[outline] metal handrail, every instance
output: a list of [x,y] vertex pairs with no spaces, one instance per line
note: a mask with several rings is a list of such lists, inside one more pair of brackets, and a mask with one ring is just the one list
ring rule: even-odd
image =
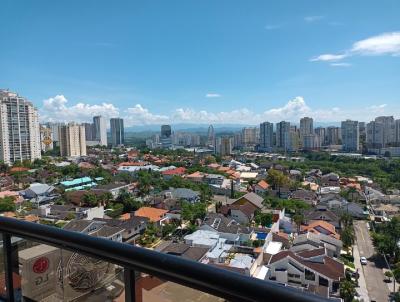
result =
[[[271,282],[249,277],[233,272],[170,255],[123,243],[115,242],[107,239],[89,236],[81,233],[68,231],[54,227],[27,222],[12,218],[0,217],[0,232],[9,240],[11,235],[39,242],[107,261],[124,267],[129,273],[128,275],[133,276],[132,271],[142,272],[170,281],[221,297],[230,301],[310,301],[329,301],[324,298]],[[134,278],[125,278],[125,282],[129,280],[125,287],[128,291],[132,291],[134,297]],[[9,263],[4,267],[12,269],[12,265]],[[11,247],[3,244],[4,250]],[[12,261],[6,257],[4,261]]]

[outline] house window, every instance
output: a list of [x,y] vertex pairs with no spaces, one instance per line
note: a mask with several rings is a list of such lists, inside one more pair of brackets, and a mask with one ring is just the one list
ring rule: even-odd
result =
[[329,286],[329,284],[328,280],[320,276],[319,279],[319,285],[324,286]]
[[312,272],[306,269],[305,272],[305,279],[311,281],[315,281],[315,274]]

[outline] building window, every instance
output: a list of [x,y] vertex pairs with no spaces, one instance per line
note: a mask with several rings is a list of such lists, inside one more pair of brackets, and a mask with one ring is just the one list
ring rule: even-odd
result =
[[312,272],[306,269],[305,272],[305,279],[311,281],[315,281],[315,274]]

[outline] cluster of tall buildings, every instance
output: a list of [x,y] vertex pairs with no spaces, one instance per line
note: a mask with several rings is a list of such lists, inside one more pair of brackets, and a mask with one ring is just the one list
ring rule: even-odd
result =
[[347,129],[347,126],[342,123],[342,127],[337,127],[331,126],[326,128],[324,127],[320,127],[314,128],[314,122],[312,118],[308,117],[304,117],[300,119],[299,126],[286,121],[282,121],[275,124],[268,122],[264,122],[260,124],[259,132],[260,134],[258,150],[269,152],[275,151],[294,152],[301,150],[316,150],[326,146],[336,146],[341,144],[341,134],[343,126]]
[[[52,150],[54,146],[60,147],[60,155],[70,157],[86,155],[86,145],[102,145],[107,146],[107,122],[105,118],[101,116],[97,116],[93,117],[93,123],[88,123],[78,124],[73,122],[67,123],[52,123],[40,124],[38,111],[30,101],[14,92],[0,89],[0,161],[10,164],[20,161],[27,160],[31,161],[41,158],[41,152]],[[111,146],[117,146],[124,145],[124,126],[123,119],[119,118],[110,118],[111,140]]]
[[147,147],[152,148],[161,148],[168,149],[174,147],[196,147],[201,146],[201,138],[199,134],[194,133],[178,131],[172,131],[171,125],[162,125],[160,133],[155,135],[151,139],[147,139],[146,142]]
[[[108,146],[107,133],[107,120],[101,116],[93,116],[93,123],[86,123],[78,124],[74,122],[71,122],[67,124],[57,123],[48,123],[42,126],[44,130],[45,128],[52,129],[53,139],[53,144],[60,146],[60,155],[68,157],[85,156],[86,154],[86,146],[92,146],[97,145],[104,146]],[[112,147],[124,145],[124,126],[123,119],[119,118],[110,118],[111,143]]]

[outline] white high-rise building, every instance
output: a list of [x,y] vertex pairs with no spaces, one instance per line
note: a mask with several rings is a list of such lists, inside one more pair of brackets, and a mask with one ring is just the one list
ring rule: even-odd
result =
[[63,125],[59,127],[60,155],[68,157],[78,157],[87,155],[86,149],[85,126],[77,124],[72,122],[67,125]]
[[208,130],[207,145],[210,146],[214,146],[215,144],[215,133],[213,125],[209,125]]
[[342,121],[341,125],[342,147],[343,150],[349,152],[355,152],[359,151],[359,126],[358,121],[346,120],[347,121]]
[[325,146],[327,142],[326,128],[322,127],[318,127],[314,129],[315,133],[318,137],[320,147],[321,146]]
[[375,118],[375,120],[367,124],[366,129],[366,142],[368,148],[383,148],[396,145],[396,124],[393,116],[382,116]]
[[107,146],[107,125],[106,120],[104,117],[100,116],[97,116],[93,117],[93,128],[94,140],[99,142],[99,144],[103,146]]
[[341,139],[341,128],[332,126],[326,128],[326,144],[329,145],[339,145],[339,143]]
[[300,134],[301,136],[306,135],[314,134],[313,121],[313,119],[309,117],[304,117],[300,119]]
[[32,161],[41,158],[41,151],[40,134],[39,121],[37,109],[33,107],[33,104],[17,94],[6,90],[0,90],[0,160],[8,164],[24,160],[28,160]]
[[397,119],[395,122],[395,134],[396,142],[396,146],[400,146],[400,119]]
[[253,147],[259,143],[259,129],[255,127],[246,127],[242,129],[242,145],[245,147]]
[[264,122],[260,124],[260,150],[265,151],[271,152],[274,146],[273,137],[273,123],[268,122]]
[[231,155],[233,146],[233,137],[224,136],[222,137],[218,137],[216,140],[216,147],[215,149],[216,153],[222,156]]

